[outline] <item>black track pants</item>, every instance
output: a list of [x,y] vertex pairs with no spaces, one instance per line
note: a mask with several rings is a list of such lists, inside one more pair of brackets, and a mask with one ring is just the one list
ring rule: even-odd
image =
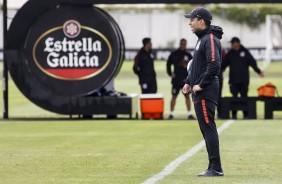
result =
[[216,104],[213,102],[209,100],[202,99],[200,100],[195,100],[194,103],[194,107],[198,121],[199,125],[201,131],[205,141],[208,154],[209,162],[209,168],[212,168],[216,170],[222,170],[221,165],[219,147],[219,141],[218,134],[216,126],[214,119],[215,113]]
[[[244,83],[240,83],[238,84],[230,84],[230,92],[232,93],[233,97],[238,97],[238,95],[239,93],[241,97],[247,97],[248,91],[248,84]],[[237,119],[237,111],[235,110],[233,111],[232,112],[232,118]],[[248,118],[248,113],[247,111],[243,111],[244,117],[244,118]]]

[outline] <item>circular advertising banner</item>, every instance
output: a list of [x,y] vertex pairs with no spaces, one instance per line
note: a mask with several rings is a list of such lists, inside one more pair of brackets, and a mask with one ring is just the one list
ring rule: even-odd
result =
[[[12,77],[18,87],[26,97],[36,104],[48,110],[59,113],[68,114],[68,104],[71,98],[88,95],[98,90],[111,81],[118,72],[122,64],[124,57],[124,43],[122,34],[117,24],[108,13],[91,5],[74,5],[64,4],[55,6],[47,11],[42,12],[32,23],[29,28],[25,38],[16,52],[8,51],[6,53],[9,69]],[[17,22],[17,16],[12,20]]]
[[113,76],[119,65],[121,52],[120,41],[115,26],[109,20],[106,15],[99,10],[91,6],[72,6],[62,5],[50,10],[39,17],[30,28],[26,39],[24,48],[29,67],[40,81],[51,88],[57,93],[69,96],[80,95],[84,95],[92,92],[104,86]]

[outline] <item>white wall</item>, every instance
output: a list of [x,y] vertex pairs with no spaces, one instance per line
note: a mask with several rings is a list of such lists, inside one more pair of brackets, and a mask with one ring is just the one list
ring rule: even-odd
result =
[[[127,48],[137,48],[141,46],[141,42],[142,38],[148,36],[152,38],[152,41],[155,48],[166,48],[169,42],[174,42],[174,47],[177,47],[180,38],[186,38],[188,42],[190,48],[194,46],[196,42],[197,38],[191,31],[188,24],[189,20],[184,18],[184,11],[178,11],[174,12],[153,12],[149,13],[123,12],[109,12],[119,24],[121,28],[125,38]],[[222,43],[225,47],[229,47],[230,44],[229,41],[233,36],[238,36],[241,40],[242,44],[248,47],[265,47],[265,23],[258,28],[254,29],[249,28],[247,25],[242,24],[238,24],[231,22],[219,17],[214,17],[212,24],[217,25],[222,27],[224,32]]]
[[[196,42],[197,38],[191,31],[188,25],[188,20],[183,17],[184,11],[166,12],[154,11],[149,13],[131,12],[123,12],[120,11],[116,12],[109,12],[118,23],[122,31],[125,38],[126,48],[138,48],[142,46],[141,42],[142,38],[151,36],[154,48],[164,48],[171,47],[170,43],[174,43],[173,46],[177,48],[180,38],[186,38],[188,41],[188,47],[193,48]],[[251,29],[247,26],[243,24],[236,24],[232,22],[226,20],[219,17],[214,17],[213,24],[221,26],[223,28],[224,32],[222,43],[224,47],[229,47],[230,43],[228,42],[233,36],[237,36],[241,38],[242,44],[248,47],[265,47],[265,24],[261,25],[260,28],[255,29]],[[3,47],[2,28],[2,13],[1,11],[0,20],[1,29],[0,32],[0,49],[4,48]],[[11,19],[14,15],[15,11],[9,11],[8,17],[10,17],[9,22]]]

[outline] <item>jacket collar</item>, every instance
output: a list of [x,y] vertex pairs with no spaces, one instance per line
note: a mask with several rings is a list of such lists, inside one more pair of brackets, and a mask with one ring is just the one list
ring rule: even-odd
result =
[[195,33],[196,34],[198,38],[200,38],[206,34],[208,32],[209,28],[207,28],[202,30],[201,30]]

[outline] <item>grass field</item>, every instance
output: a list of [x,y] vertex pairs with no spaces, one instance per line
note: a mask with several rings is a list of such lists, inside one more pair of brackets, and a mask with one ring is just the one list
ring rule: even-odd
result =
[[[179,121],[175,122],[163,121],[101,121],[59,121],[47,121],[43,122],[33,121],[14,121],[10,122],[0,122],[0,183],[130,183],[140,183],[154,174],[159,172],[170,162],[202,140],[196,122]],[[207,155],[204,149],[185,162],[171,175],[164,179],[160,183],[274,183],[282,183],[282,166],[282,149],[281,144],[282,124],[279,120],[265,121],[237,121],[220,135],[221,145],[222,162],[226,175],[222,178],[198,178],[194,175],[207,167]],[[219,121],[218,126],[223,122]]]
[[[66,117],[45,111],[32,104],[22,96],[10,80],[10,121],[0,121],[0,183],[98,183],[115,183],[119,184],[130,183],[141,183],[153,175],[160,172],[166,165],[200,142],[202,138],[196,121],[185,121],[186,113],[183,97],[179,96],[176,112],[177,120],[173,121],[165,120],[161,121],[148,120],[150,121],[120,119],[115,121],[103,119],[85,120],[70,120]],[[170,175],[158,183],[177,183],[220,183],[224,184],[231,183],[282,183],[282,159],[281,134],[282,136],[281,112],[276,112],[274,120],[263,120],[263,111],[262,104],[258,104],[258,114],[259,120],[250,121],[242,120],[237,120],[220,135],[222,162],[225,176],[221,178],[197,178],[195,175],[207,168],[207,156],[205,148],[184,162]],[[270,64],[265,73],[267,78],[259,79],[257,75],[252,73],[249,96],[255,96],[257,87],[269,81],[273,82],[278,88],[282,90],[281,73],[282,62]],[[136,76],[132,75],[132,62],[125,62],[115,82],[116,90],[128,93],[139,93],[139,88]],[[165,117],[169,114],[170,81],[165,72],[165,62],[156,62],[156,68],[158,75],[159,92],[165,94]],[[228,93],[227,78],[226,76],[223,95]],[[218,120],[216,125],[221,126],[225,120]]]

